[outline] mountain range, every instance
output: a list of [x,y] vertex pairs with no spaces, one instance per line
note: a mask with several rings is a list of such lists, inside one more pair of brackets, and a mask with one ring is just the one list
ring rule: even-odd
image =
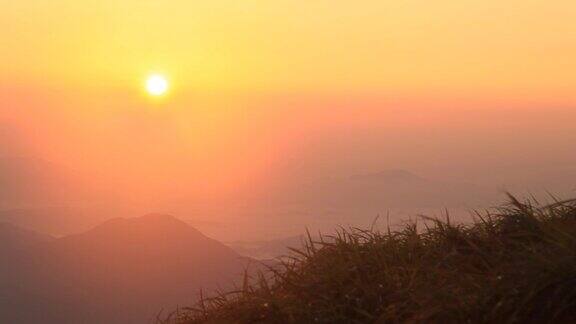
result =
[[175,309],[179,305],[189,305],[201,288],[206,291],[229,287],[240,277],[252,261],[241,256],[228,247],[215,240],[209,238],[185,223],[171,216],[155,214],[135,218],[115,218],[83,233],[56,238],[26,230],[7,224],[0,225],[0,262],[0,323],[142,323],[153,321],[163,309],[165,313]]
[[496,195],[495,191],[488,188],[484,188],[473,184],[429,179],[415,174],[407,170],[399,169],[390,169],[373,173],[357,174],[347,177],[319,179],[306,184],[297,186],[283,195],[288,200],[313,206],[327,206],[342,208],[358,206],[366,208],[433,207],[472,205],[493,202]]

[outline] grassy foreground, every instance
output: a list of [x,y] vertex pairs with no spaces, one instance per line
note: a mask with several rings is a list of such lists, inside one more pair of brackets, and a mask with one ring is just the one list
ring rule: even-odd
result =
[[371,230],[344,230],[325,242],[308,242],[305,248],[295,251],[291,260],[283,262],[280,268],[247,283],[239,290],[202,300],[198,305],[175,312],[167,321],[171,323],[468,323],[576,323],[576,206],[572,200],[545,206],[522,202],[510,197],[510,203],[497,210],[477,215],[477,223],[467,226],[436,220],[407,225],[400,231],[383,233]]

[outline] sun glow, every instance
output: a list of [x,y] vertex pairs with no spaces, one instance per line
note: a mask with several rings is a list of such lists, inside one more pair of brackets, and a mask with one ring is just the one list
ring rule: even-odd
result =
[[164,76],[157,74],[153,74],[155,75],[151,75],[147,78],[146,85],[146,89],[149,94],[153,96],[161,96],[165,94],[168,90],[169,86],[169,84],[167,80]]

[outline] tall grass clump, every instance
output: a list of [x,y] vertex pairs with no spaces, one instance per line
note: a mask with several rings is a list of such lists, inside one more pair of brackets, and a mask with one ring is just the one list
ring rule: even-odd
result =
[[237,290],[210,298],[204,298],[196,305],[173,314],[166,322],[183,323],[468,323],[565,323],[576,322],[576,206],[573,201],[560,201],[543,207],[533,202],[521,202],[510,195],[510,203],[492,211],[477,214],[477,220],[471,225],[454,224],[447,220],[428,219],[418,225],[410,224],[398,231],[341,230],[328,239],[317,241],[310,239],[302,249],[294,249],[292,255],[256,278],[247,278],[244,286]]

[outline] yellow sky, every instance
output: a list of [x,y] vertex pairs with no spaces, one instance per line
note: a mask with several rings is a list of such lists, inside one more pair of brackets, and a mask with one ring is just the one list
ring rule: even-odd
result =
[[38,83],[125,87],[140,86],[142,78],[149,72],[163,72],[171,77],[181,91],[201,91],[207,89],[238,89],[250,91],[389,91],[407,94],[434,91],[475,93],[560,95],[569,96],[576,84],[576,2],[569,0],[463,0],[397,0],[393,1],[371,0],[351,1],[329,0],[213,0],[209,1],[91,0],[32,0],[28,1],[0,0],[0,77],[2,82]]

